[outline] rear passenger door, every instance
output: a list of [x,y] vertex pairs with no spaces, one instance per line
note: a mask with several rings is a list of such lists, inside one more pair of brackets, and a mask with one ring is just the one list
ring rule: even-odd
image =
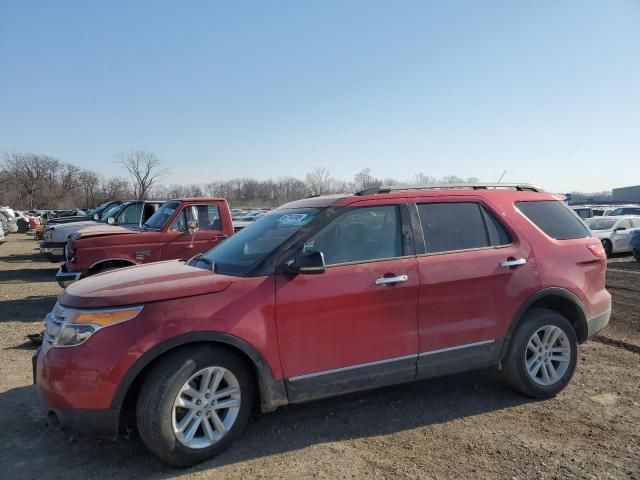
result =
[[417,204],[414,227],[418,232],[416,243],[420,279],[418,317],[419,353],[418,376],[423,377],[489,365],[497,359],[503,340],[516,311],[526,298],[539,288],[534,258],[529,243],[498,220],[500,213],[477,199],[452,200]]

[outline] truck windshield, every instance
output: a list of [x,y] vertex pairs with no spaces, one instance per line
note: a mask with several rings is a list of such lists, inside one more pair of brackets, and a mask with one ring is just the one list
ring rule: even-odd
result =
[[215,273],[234,276],[245,276],[264,259],[304,226],[310,223],[321,210],[316,208],[277,210],[265,215],[232,236],[220,245],[199,257],[196,261],[196,265],[210,268],[213,263]]
[[168,201],[161,205],[159,209],[144,223],[143,227],[147,229],[160,230],[165,224],[173,214],[180,204],[180,201]]

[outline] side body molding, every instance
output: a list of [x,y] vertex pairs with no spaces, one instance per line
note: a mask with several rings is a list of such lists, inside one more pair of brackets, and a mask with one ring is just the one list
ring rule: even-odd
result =
[[111,409],[120,409],[130,388],[143,370],[161,355],[173,349],[189,344],[207,342],[232,346],[243,352],[251,361],[256,371],[261,402],[261,410],[266,413],[288,403],[284,380],[278,380],[274,379],[270,366],[262,356],[252,345],[237,337],[225,333],[204,331],[206,332],[193,332],[175,337],[156,346],[142,355],[140,359],[128,370],[117,389],[111,404]]

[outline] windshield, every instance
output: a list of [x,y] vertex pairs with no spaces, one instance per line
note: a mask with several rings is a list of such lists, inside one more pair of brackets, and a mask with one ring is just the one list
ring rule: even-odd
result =
[[305,208],[292,210],[277,210],[262,217],[243,229],[215,248],[198,258],[196,263],[203,263],[206,268],[210,268],[213,263],[215,273],[236,276],[245,276],[256,266],[299,230],[313,220],[320,210],[316,208]]
[[117,214],[119,211],[123,206],[123,204],[117,204],[108,209],[103,212],[101,216],[99,221],[105,223],[107,222],[108,218],[112,217],[116,218]]
[[179,207],[180,203],[179,201],[168,201],[161,205],[159,209],[144,223],[143,227],[150,229],[158,230],[162,228],[166,223],[178,207]]
[[587,224],[591,230],[607,230],[612,229],[617,220],[614,219],[592,219],[589,221],[587,221]]

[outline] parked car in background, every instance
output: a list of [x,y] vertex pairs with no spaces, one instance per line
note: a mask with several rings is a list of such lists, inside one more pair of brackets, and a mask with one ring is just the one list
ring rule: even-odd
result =
[[60,216],[53,218],[47,222],[50,225],[65,223],[70,223],[82,221],[98,221],[102,215],[102,213],[113,206],[123,203],[122,201],[117,200],[115,201],[109,201],[102,204],[94,209],[86,211],[87,212],[77,210],[76,213],[81,212],[83,213],[70,216]]
[[51,226],[47,225],[43,235],[43,241],[40,245],[40,252],[52,261],[62,261],[64,257],[64,250],[68,237],[75,232],[87,227],[103,224],[106,224],[104,230],[109,230],[117,225],[125,227],[130,226],[140,226],[155,213],[165,201],[142,201],[141,200],[117,203],[103,211],[98,221],[92,220],[59,224],[55,224]]
[[630,243],[630,233],[636,229],[640,229],[640,216],[635,217],[629,216],[608,216],[604,217],[595,217],[585,220],[585,222],[596,237],[600,239],[608,257],[613,253],[627,252],[631,251]]
[[[47,317],[44,343],[34,360],[35,383],[44,413],[52,426],[88,434],[116,436],[126,418],[136,418],[137,431],[148,448],[168,463],[183,466],[201,462],[224,450],[242,433],[256,403],[266,412],[283,405],[473,369],[497,366],[513,389],[533,398],[552,398],[570,382],[577,364],[578,345],[608,324],[612,300],[605,288],[606,256],[601,244],[557,196],[527,185],[466,185],[372,189],[353,195],[311,198],[289,203],[257,220],[213,249],[188,261],[157,262],[89,277],[68,287]],[[184,226],[189,226],[189,205],[167,202],[151,223],[177,241]],[[78,257],[103,247],[92,243],[69,253]],[[125,233],[105,243],[105,248],[119,238],[138,240],[149,233]],[[184,230],[185,245],[197,241]],[[72,249],[84,241],[71,239]]]
[[5,233],[17,233],[19,229],[18,228],[17,222],[16,218],[12,215],[5,209],[0,209],[0,218],[2,218],[3,226]]
[[572,208],[574,212],[584,219],[590,218],[594,216],[594,213],[591,207],[583,206],[577,207],[579,206],[574,206],[570,208]]
[[626,206],[615,208],[610,214],[610,216],[633,215],[637,215],[640,216],[640,206],[635,205],[637,206]]
[[83,229],[71,235],[65,248],[65,262],[57,273],[56,278],[60,286],[64,288],[79,279],[110,270],[146,263],[174,259],[187,259],[207,251],[234,233],[232,221],[226,200],[218,198],[190,198],[179,200],[170,200],[165,203],[139,228],[131,228],[97,226]]
[[629,244],[633,255],[635,259],[640,262],[640,229],[636,229],[630,233],[630,237]]

